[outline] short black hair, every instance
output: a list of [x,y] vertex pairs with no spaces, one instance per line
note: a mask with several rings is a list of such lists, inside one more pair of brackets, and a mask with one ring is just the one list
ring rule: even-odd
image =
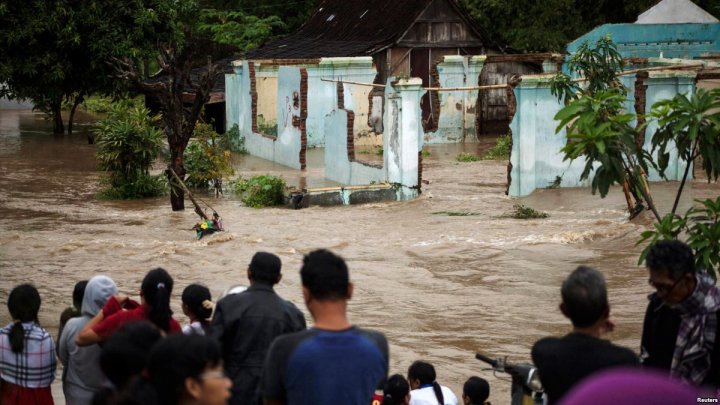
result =
[[82,310],[81,309],[82,303],[84,297],[84,293],[89,280],[83,280],[77,282],[74,287],[73,294],[73,304],[78,311]]
[[566,313],[575,327],[586,327],[590,326],[599,320],[608,309],[607,290],[605,281],[603,275],[598,271],[592,268],[585,266],[579,266],[571,273],[563,283],[561,289],[562,300],[565,308]]
[[489,384],[486,380],[480,377],[476,376],[472,376],[464,383],[463,388],[463,395],[468,396],[472,404],[481,404],[485,402],[488,398],[490,393],[490,389]]
[[388,378],[384,385],[383,392],[384,397],[382,405],[401,405],[405,403],[405,399],[410,391],[409,382],[400,374],[394,374]]
[[695,273],[695,259],[692,249],[686,244],[677,240],[660,240],[651,247],[646,257],[646,264],[649,270],[667,272],[669,277],[674,280],[678,280],[686,273]]
[[252,258],[248,268],[251,275],[252,280],[258,282],[273,285],[277,283],[281,270],[282,263],[280,258],[276,255],[271,253],[261,251],[256,253]]
[[103,344],[99,361],[101,369],[108,379],[120,390],[124,389],[130,380],[141,373],[146,366],[151,350],[155,343],[162,339],[161,331],[151,322],[144,320],[124,324],[118,331],[109,336]]
[[349,276],[348,267],[343,259],[326,249],[319,249],[305,255],[300,272],[303,287],[307,288],[313,298],[320,300],[325,300],[344,299],[348,298]]

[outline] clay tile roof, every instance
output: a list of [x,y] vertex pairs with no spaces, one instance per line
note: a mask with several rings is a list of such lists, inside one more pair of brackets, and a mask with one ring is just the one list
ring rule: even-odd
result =
[[[308,21],[296,32],[282,39],[265,45],[247,53],[247,59],[302,59],[345,56],[368,56],[393,44],[407,31],[418,17],[434,0],[323,0]],[[453,0],[448,0],[460,13],[464,15]]]

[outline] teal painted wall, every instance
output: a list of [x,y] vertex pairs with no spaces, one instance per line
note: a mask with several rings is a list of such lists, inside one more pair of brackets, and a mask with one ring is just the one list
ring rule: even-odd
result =
[[617,45],[618,51],[625,57],[659,57],[661,51],[665,58],[676,58],[689,59],[713,53],[720,53],[720,23],[708,24],[699,24],[688,23],[684,24],[607,24],[597,27],[569,44],[567,48],[567,54],[574,54],[580,45],[587,40],[592,45],[599,39],[608,34]]
[[[562,176],[561,187],[588,186],[591,179],[581,182],[579,178],[586,162],[582,158],[574,161],[564,161],[560,149],[567,143],[564,129],[556,134],[557,121],[553,118],[562,106],[550,92],[549,81],[553,75],[525,76],[520,84],[515,89],[517,104],[517,110],[510,125],[513,142],[510,161],[512,165],[509,195],[514,196],[528,195],[537,189],[546,187],[558,177]],[[659,71],[651,73],[645,84],[647,84],[645,110],[650,113],[652,103],[682,94],[694,91],[694,72]],[[670,163],[666,175],[669,180],[679,180],[682,176],[686,163],[678,158],[677,153],[671,154]],[[630,88],[627,110],[634,113],[634,77],[624,77],[622,82]],[[655,124],[650,124],[646,130],[645,149],[650,151],[650,138],[657,128]],[[651,171],[648,178],[653,181],[661,180],[655,171]]]

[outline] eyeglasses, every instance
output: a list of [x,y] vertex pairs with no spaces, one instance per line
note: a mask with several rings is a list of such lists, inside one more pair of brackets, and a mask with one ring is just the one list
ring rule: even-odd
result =
[[671,293],[675,289],[678,284],[685,279],[682,277],[676,281],[671,285],[655,283],[652,279],[648,279],[648,284],[656,289],[657,293],[665,296]]

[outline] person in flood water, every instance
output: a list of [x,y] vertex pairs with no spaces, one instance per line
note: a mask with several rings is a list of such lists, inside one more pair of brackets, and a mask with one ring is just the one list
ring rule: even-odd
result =
[[30,284],[21,284],[13,289],[9,295],[7,305],[13,321],[0,330],[0,388],[0,404],[7,405],[50,405],[54,403],[50,387],[55,377],[56,365],[55,346],[51,335],[38,324],[38,314],[41,303],[41,299],[37,289]]
[[436,380],[436,373],[433,365],[424,361],[414,361],[408,369],[408,381],[411,389],[409,405],[457,405],[458,401],[457,397],[448,387],[440,385]]
[[144,375],[135,379],[125,392],[121,394],[117,404],[126,405],[225,405],[230,396],[231,380],[224,374],[220,346],[217,341],[205,336],[194,334],[189,335],[175,334],[159,341],[151,351]]
[[58,341],[58,356],[64,366],[62,378],[64,395],[67,403],[73,405],[90,405],[94,396],[108,381],[100,369],[99,360],[101,349],[99,345],[92,345],[84,347],[78,347],[75,343],[76,336],[84,327],[100,310],[104,306],[108,299],[117,293],[117,287],[114,281],[105,275],[99,275],[92,278],[87,284],[81,305],[82,311],[82,316],[69,320]]
[[691,247],[679,241],[658,241],[649,251],[646,260],[650,285],[657,291],[650,295],[643,326],[641,345],[641,356],[644,365],[669,371],[671,375],[677,377],[690,384],[720,387],[720,351],[718,344],[720,340],[720,320],[718,316],[720,309],[720,291],[710,276],[706,273],[696,271],[694,256]]
[[121,294],[111,297],[94,318],[89,321],[77,337],[76,342],[78,346],[85,346],[103,341],[122,326],[127,323],[139,320],[148,320],[165,333],[181,332],[181,328],[178,322],[172,318],[172,312],[170,308],[170,298],[173,286],[173,280],[166,270],[159,267],[148,272],[142,282],[140,291],[141,303],[136,302]]
[[382,388],[388,372],[389,352],[386,337],[378,332],[357,327],[351,324],[347,317],[347,305],[353,294],[353,285],[350,281],[348,268],[344,260],[330,251],[322,249],[311,252],[304,257],[300,273],[304,301],[314,320],[314,327],[304,331],[283,335],[275,339],[267,354],[261,384],[261,390],[265,405],[287,404],[292,405],[369,405],[376,388]]
[[614,329],[614,324],[610,319],[610,308],[607,297],[607,289],[603,275],[597,270],[584,266],[578,266],[564,281],[561,288],[562,302],[559,307],[561,312],[572,322],[573,331],[562,338],[548,337],[538,340],[534,345],[531,352],[533,363],[535,364],[549,404],[553,404],[560,400],[572,387],[586,377],[600,370],[617,366],[639,366],[639,358],[632,350],[612,344],[600,337]]

